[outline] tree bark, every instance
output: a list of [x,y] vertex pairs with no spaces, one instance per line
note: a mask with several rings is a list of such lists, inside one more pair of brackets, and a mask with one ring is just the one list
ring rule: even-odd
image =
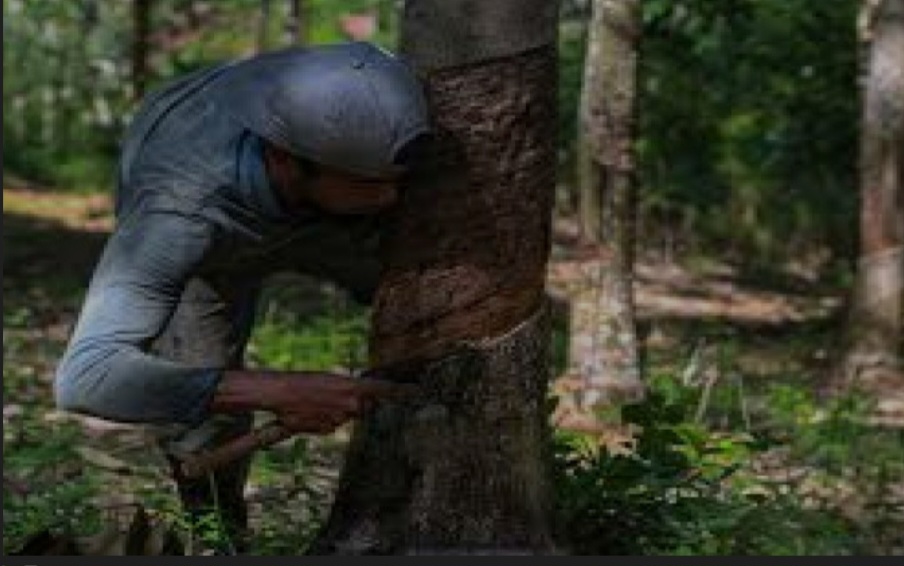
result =
[[866,5],[866,29],[861,29],[869,42],[861,133],[860,174],[860,257],[857,266],[855,288],[849,321],[847,347],[840,370],[845,383],[870,389],[880,385],[900,388],[904,383],[902,360],[904,356],[904,0],[867,0]]
[[637,60],[641,26],[640,0],[595,0],[588,34],[579,128],[579,166],[581,243],[575,257],[576,279],[567,291],[571,304],[571,337],[568,369],[564,378],[574,398],[565,399],[561,409],[586,414],[596,406],[639,397],[643,392],[640,374],[637,334],[635,324],[632,278],[634,249],[635,181],[634,137],[635,133]]
[[147,82],[148,74],[149,41],[151,0],[134,0],[133,13],[132,83],[133,87],[133,95],[136,100],[141,98],[144,94]]
[[[371,342],[372,362],[379,364],[458,353],[426,368],[422,380],[426,399],[410,406],[382,406],[355,429],[332,514],[313,553],[522,554],[549,552],[552,547],[547,515],[549,501],[547,474],[549,437],[547,403],[549,331],[544,286],[555,175],[556,19],[555,2],[506,0],[477,4],[460,0],[408,1],[402,21],[402,49],[424,75],[438,138],[431,155],[414,176],[385,239],[385,272],[375,298]],[[523,20],[528,27],[537,25],[540,17],[540,33],[508,28]]]

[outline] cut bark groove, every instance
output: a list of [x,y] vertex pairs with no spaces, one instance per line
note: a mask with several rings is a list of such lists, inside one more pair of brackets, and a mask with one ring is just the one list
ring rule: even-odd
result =
[[425,401],[417,405],[383,405],[361,423],[353,435],[349,455],[330,521],[311,553],[318,554],[534,554],[554,551],[546,519],[550,501],[544,471],[535,462],[548,462],[547,381],[541,369],[547,364],[548,309],[543,308],[506,335],[458,349],[456,354],[427,368],[423,378]]

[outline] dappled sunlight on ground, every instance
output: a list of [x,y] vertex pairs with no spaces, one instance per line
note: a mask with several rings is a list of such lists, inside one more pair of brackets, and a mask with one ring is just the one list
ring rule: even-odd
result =
[[113,225],[111,196],[105,193],[79,194],[71,194],[5,186],[3,190],[3,213],[15,213],[57,223],[71,229],[90,232],[109,232]]

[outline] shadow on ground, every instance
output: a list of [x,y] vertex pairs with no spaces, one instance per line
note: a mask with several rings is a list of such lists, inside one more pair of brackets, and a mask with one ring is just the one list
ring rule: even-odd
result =
[[[35,335],[30,347],[41,346],[35,341],[61,343],[68,333],[90,279],[91,273],[103,247],[107,233],[94,230],[80,230],[57,221],[5,210],[3,214],[3,292],[4,336],[12,329]],[[16,363],[15,359],[7,359],[7,363]]]

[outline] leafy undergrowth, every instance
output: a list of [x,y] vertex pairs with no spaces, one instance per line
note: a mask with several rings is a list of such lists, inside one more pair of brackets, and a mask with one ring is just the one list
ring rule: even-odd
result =
[[904,465],[899,456],[904,443],[901,431],[879,430],[864,423],[869,404],[855,396],[820,403],[802,388],[783,385],[768,388],[768,402],[759,414],[742,414],[746,409],[737,405],[737,427],[714,426],[701,411],[703,391],[664,374],[653,381],[650,395],[644,403],[622,409],[623,426],[634,433],[624,443],[630,448],[614,452],[583,436],[564,432],[557,434],[555,466],[559,535],[576,554],[661,555],[822,555],[899,554],[904,552],[904,497],[902,489]]

